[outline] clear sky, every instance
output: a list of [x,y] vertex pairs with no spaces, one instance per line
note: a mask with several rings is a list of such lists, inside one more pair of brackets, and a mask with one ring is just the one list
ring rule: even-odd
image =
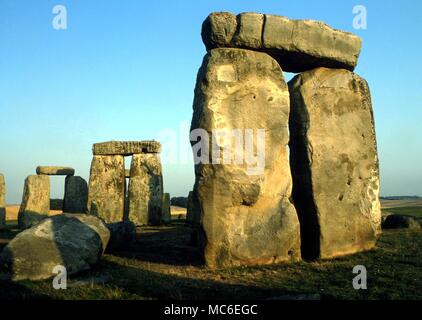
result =
[[[356,72],[368,80],[372,91],[380,158],[383,195],[422,195],[422,141],[420,133],[422,123],[421,58],[422,2],[418,0],[387,1],[371,0],[362,1],[308,0],[121,0],[54,0],[0,0],[0,170],[5,176],[8,189],[7,202],[20,203],[25,176],[35,173],[36,165],[65,165],[74,167],[78,174],[88,179],[93,143],[111,140],[140,140],[157,138],[160,131],[167,128],[177,130],[191,121],[193,93],[197,72],[205,52],[200,35],[202,21],[212,11],[229,11],[236,13],[251,11],[324,21],[333,27],[357,33],[363,38],[363,49]],[[164,164],[165,190],[174,196],[187,194],[194,182],[193,165],[185,164]],[[56,30],[52,27],[53,7],[59,3],[67,8],[68,30]],[[367,30],[354,30],[352,8],[359,4],[367,6],[368,22]],[[63,197],[64,178],[53,178],[52,197]]]

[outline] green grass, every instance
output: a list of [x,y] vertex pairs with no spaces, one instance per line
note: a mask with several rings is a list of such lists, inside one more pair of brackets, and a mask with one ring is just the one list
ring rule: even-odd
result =
[[[143,228],[136,244],[112,255],[105,255],[100,263],[89,272],[70,278],[68,290],[53,290],[51,281],[35,282],[26,281],[17,283],[0,282],[0,299],[172,299],[213,299],[217,300],[232,299],[265,299],[291,294],[313,294],[318,293],[325,299],[422,299],[422,233],[418,231],[385,231],[379,241],[375,250],[329,261],[322,261],[310,263],[302,262],[293,264],[213,270],[203,267],[199,250],[188,245],[190,228],[180,222],[166,227]],[[357,265],[365,265],[368,271],[368,290],[357,291],[352,288],[353,268]]]
[[396,207],[394,208],[390,208],[384,209],[382,210],[384,215],[393,214],[405,215],[410,216],[416,217],[422,219],[422,207]]

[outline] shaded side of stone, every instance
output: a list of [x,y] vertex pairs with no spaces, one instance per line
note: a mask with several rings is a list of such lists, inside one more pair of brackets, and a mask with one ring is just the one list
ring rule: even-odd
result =
[[65,191],[63,205],[63,211],[67,213],[87,213],[88,193],[88,185],[86,181],[82,177],[76,176],[68,176],[65,180]]
[[161,216],[162,222],[163,223],[170,223],[171,221],[171,211],[170,198],[170,194],[168,193],[164,193],[163,195],[162,214],[162,218]]

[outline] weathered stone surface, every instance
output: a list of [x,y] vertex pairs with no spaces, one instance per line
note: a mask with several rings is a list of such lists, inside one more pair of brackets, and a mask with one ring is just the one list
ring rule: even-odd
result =
[[88,185],[86,181],[82,177],[76,176],[68,176],[65,180],[65,191],[63,205],[63,211],[67,213],[87,213],[88,193]]
[[394,215],[396,214],[392,215],[386,216],[382,223],[382,229],[412,229],[417,230],[421,229],[421,226],[417,220],[413,217],[400,215]]
[[81,214],[63,214],[46,219],[35,226],[18,234],[4,249],[0,256],[0,272],[7,275],[14,281],[27,280],[41,280],[50,278],[54,276],[53,269],[59,265],[66,267],[68,275],[74,274],[81,271],[89,270],[91,266],[98,262],[109,241],[110,233],[105,224],[99,219],[93,216]]
[[159,154],[135,154],[132,158],[129,186],[128,190],[129,204],[129,220],[138,225],[155,225],[160,224],[161,220],[163,192],[163,184],[161,164]]
[[[265,149],[260,151],[266,163],[245,160],[234,163],[235,150],[229,147],[231,164],[217,164],[216,158],[211,164],[201,163],[195,166],[196,181],[194,189],[198,196],[198,206],[201,210],[200,219],[204,233],[201,238],[207,265],[213,267],[266,264],[300,260],[300,238],[298,216],[290,200],[292,184],[288,155],[288,143],[289,95],[282,71],[277,62],[265,53],[239,49],[214,49],[208,53],[199,72],[195,92],[194,111],[191,129],[203,128],[210,134],[212,130],[253,129],[252,150],[258,150],[258,130],[264,130]],[[223,144],[214,139],[213,143],[219,148],[224,148]]]
[[3,174],[0,174],[0,228],[5,227],[6,223],[6,202],[5,198],[6,196],[6,189],[5,180]]
[[168,193],[164,193],[163,196],[162,212],[161,219],[162,223],[170,223],[171,221],[171,213],[170,198],[170,194]]
[[31,175],[26,178],[24,188],[22,201],[18,216],[18,222],[20,230],[29,228],[48,217],[50,206],[50,178],[46,175]]
[[130,178],[130,169],[125,169],[125,178],[128,178],[126,179]]
[[362,44],[361,39],[353,34],[333,29],[322,22],[310,20],[292,20],[285,17],[272,15],[265,15],[254,13],[245,13],[235,16],[227,12],[223,13],[211,13],[204,23],[202,31],[202,38],[208,50],[220,47],[226,47],[243,48],[266,52],[278,61],[283,70],[289,72],[304,72],[318,67],[339,68],[344,68],[352,71],[356,67]]
[[289,84],[291,97],[291,119],[290,123],[291,143],[291,161],[294,183],[293,198],[301,220],[302,232],[302,251],[308,258],[331,258],[374,248],[380,229],[381,215],[379,197],[379,170],[374,121],[369,88],[365,80],[353,73],[346,70],[319,68],[296,76]]
[[110,240],[107,247],[106,252],[110,252],[127,247],[136,242],[136,227],[134,223],[130,221],[125,221],[111,224],[106,224],[110,232]]
[[50,210],[59,211],[63,211],[63,199],[50,199]]
[[89,183],[88,208],[88,212],[103,219],[106,223],[123,222],[124,213],[125,191],[125,170],[124,157],[119,155],[115,156],[94,156],[92,162]]
[[108,141],[110,142],[98,143],[93,145],[93,155],[118,155],[129,156],[134,154],[149,153],[160,153],[161,149],[161,144],[157,141]]
[[36,172],[38,175],[42,175],[61,176],[73,176],[75,173],[75,169],[69,167],[49,166],[39,166],[36,168]]

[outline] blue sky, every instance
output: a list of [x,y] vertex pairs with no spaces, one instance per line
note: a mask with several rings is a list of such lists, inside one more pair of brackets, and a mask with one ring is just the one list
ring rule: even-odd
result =
[[[7,200],[10,204],[20,202],[25,176],[35,173],[36,165],[66,165],[74,167],[79,174],[88,180],[92,143],[110,140],[139,140],[156,138],[159,131],[166,128],[178,130],[181,122],[189,123],[192,115],[193,91],[197,72],[205,52],[200,35],[202,21],[211,11],[229,11],[236,13],[251,11],[283,15],[288,17],[322,20],[333,27],[357,33],[363,38],[363,49],[356,72],[368,80],[372,91],[380,158],[383,195],[422,195],[422,141],[419,137],[422,117],[422,96],[420,85],[422,43],[421,38],[422,23],[419,16],[422,9],[422,2],[418,0],[389,1],[267,0],[166,0],[110,0],[106,1],[88,0],[57,1],[0,0],[0,171],[5,175],[8,189]],[[185,195],[192,187],[194,179],[192,164],[164,165],[165,190],[173,195]],[[54,30],[52,7],[58,4],[66,6],[68,15],[68,30]],[[352,8],[360,4],[366,6],[368,11],[368,30],[354,30]],[[63,193],[63,178],[53,178],[52,197],[61,197]]]

